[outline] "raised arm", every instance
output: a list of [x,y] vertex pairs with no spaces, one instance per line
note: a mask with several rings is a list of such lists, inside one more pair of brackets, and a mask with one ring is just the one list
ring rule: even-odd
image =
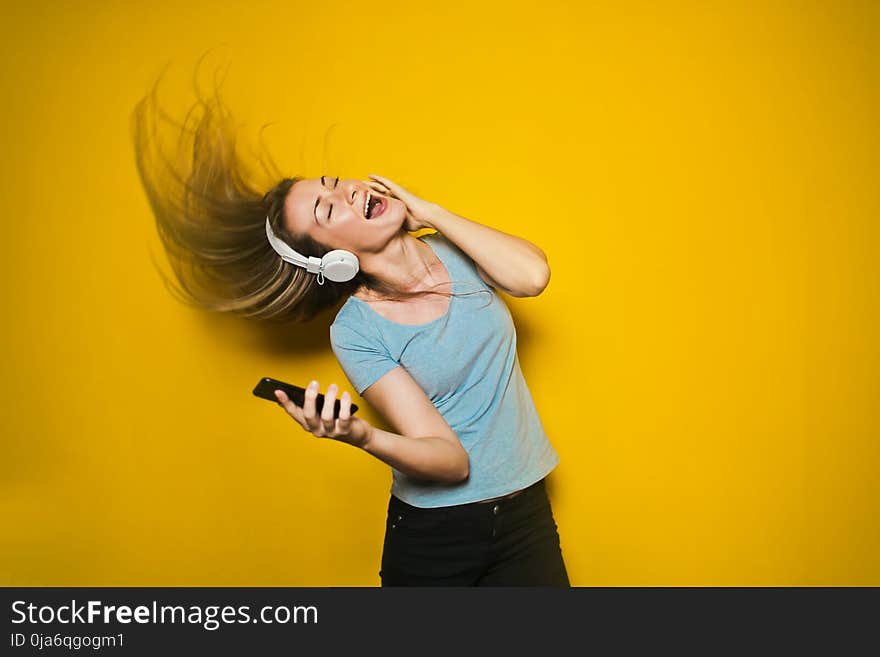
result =
[[433,228],[441,233],[472,259],[481,278],[489,285],[516,297],[537,296],[547,287],[550,277],[550,269],[546,254],[538,246],[526,240],[454,214],[438,204],[420,198],[399,184],[386,177],[370,174],[371,181],[366,181],[376,190],[394,195],[405,203],[407,208],[407,230],[413,231],[425,228]]
[[426,218],[427,225],[437,230],[462,250],[475,262],[478,273],[486,283],[515,297],[537,297],[549,284],[550,270],[546,255],[538,246],[524,239],[459,216],[434,203]]

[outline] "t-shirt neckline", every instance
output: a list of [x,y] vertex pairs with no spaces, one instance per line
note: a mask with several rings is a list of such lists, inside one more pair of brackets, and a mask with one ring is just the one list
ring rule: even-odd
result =
[[[389,319],[384,316],[371,307],[370,304],[352,295],[349,298],[354,300],[366,308],[371,313],[387,323],[397,327],[417,329],[429,327],[447,318],[450,314],[452,310],[452,305],[456,297],[450,296],[448,306],[446,312],[442,315],[428,322],[420,324],[403,324]],[[445,269],[450,280],[450,288],[451,294],[455,294],[455,283],[450,266],[444,259],[438,250],[422,237],[416,238],[429,246]]]

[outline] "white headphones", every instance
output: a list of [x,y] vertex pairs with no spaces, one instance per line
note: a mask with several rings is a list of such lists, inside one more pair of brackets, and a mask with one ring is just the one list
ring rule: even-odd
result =
[[350,251],[339,249],[330,251],[321,258],[313,256],[304,257],[274,235],[268,216],[266,222],[266,230],[268,239],[271,246],[281,257],[286,262],[306,268],[308,273],[318,273],[318,283],[323,285],[324,277],[335,282],[346,282],[352,279],[359,271],[359,261],[356,255]]

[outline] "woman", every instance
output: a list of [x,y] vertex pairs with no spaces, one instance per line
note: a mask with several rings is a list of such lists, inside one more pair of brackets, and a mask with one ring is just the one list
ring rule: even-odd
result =
[[[496,289],[518,297],[538,295],[551,276],[544,253],[531,243],[458,216],[379,175],[369,180],[277,176],[269,192],[261,193],[235,152],[234,128],[218,95],[198,102],[179,134],[178,152],[192,153],[186,176],[154,151],[157,121],[167,118],[155,109],[155,90],[136,107],[133,126],[137,164],[164,244],[188,304],[272,320],[309,319],[343,301],[330,328],[331,346],[352,386],[395,430],[385,431],[350,413],[351,395],[343,390],[337,420],[332,412],[339,389],[334,382],[327,389],[322,409],[315,406],[320,383],[311,381],[301,408],[276,390],[279,405],[308,432],[360,448],[393,467],[393,476],[380,574],[382,585],[570,585],[543,479],[560,461],[543,429],[518,363],[513,319]],[[343,257],[342,274],[327,263],[339,253]],[[418,238],[408,233],[425,228],[438,231]]]

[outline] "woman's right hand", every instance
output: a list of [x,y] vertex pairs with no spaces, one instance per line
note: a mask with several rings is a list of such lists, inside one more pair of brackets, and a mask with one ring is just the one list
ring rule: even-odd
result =
[[307,431],[320,438],[330,438],[362,448],[366,447],[372,435],[373,427],[366,421],[359,417],[352,417],[350,413],[351,400],[348,392],[343,392],[340,401],[340,412],[338,418],[334,419],[333,414],[336,399],[337,387],[335,383],[330,385],[324,397],[324,403],[319,415],[315,405],[319,389],[318,381],[312,381],[306,389],[303,407],[299,407],[291,401],[283,391],[275,389],[275,395],[280,405]]

